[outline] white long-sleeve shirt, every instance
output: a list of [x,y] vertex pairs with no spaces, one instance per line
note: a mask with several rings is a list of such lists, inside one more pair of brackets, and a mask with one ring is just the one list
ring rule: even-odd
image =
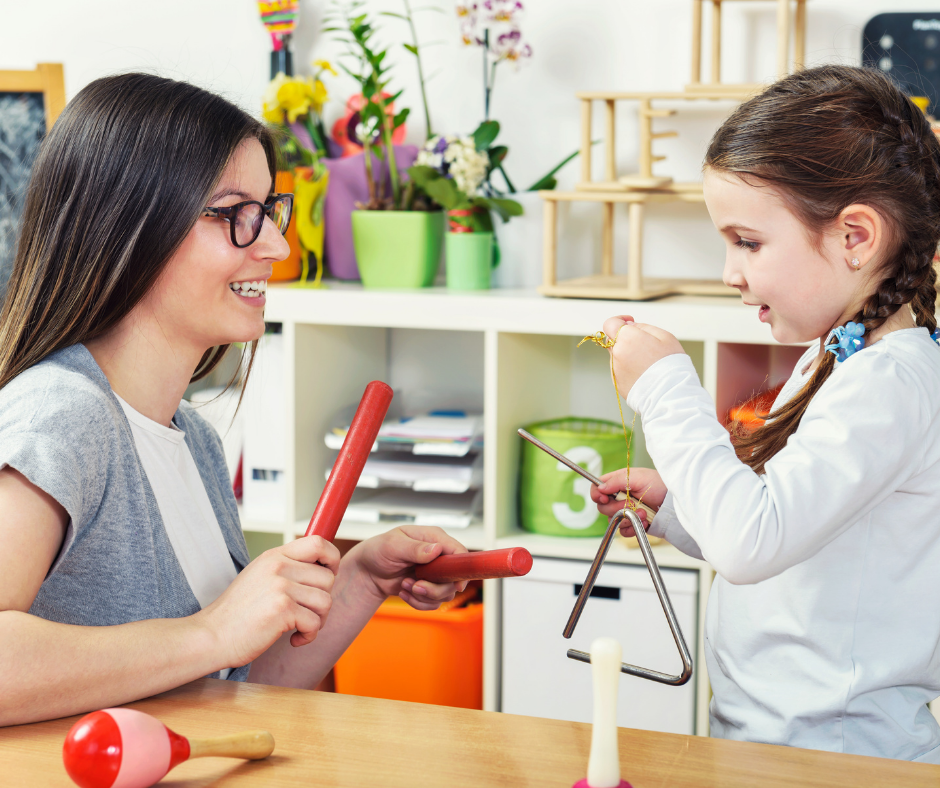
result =
[[[729,438],[687,355],[669,355],[646,370],[629,393],[628,404],[641,415],[648,450],[670,493],[649,529],[686,552],[708,560],[718,573],[709,598],[705,631],[706,661],[714,695],[710,710],[712,736],[894,758],[940,763],[940,728],[925,705],[940,695],[940,350],[923,327],[896,331],[839,364],[811,401],[797,430],[759,476],[737,459]],[[777,399],[776,407],[793,397],[810,376],[802,371],[818,350],[813,346],[803,357]]]

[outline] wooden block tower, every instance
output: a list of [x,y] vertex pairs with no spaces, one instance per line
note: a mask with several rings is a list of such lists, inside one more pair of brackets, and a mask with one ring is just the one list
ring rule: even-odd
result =
[[[642,300],[671,294],[736,295],[736,291],[715,280],[651,280],[644,277],[642,268],[643,232],[646,205],[652,203],[704,203],[701,182],[675,183],[672,177],[653,173],[653,164],[666,158],[653,153],[653,142],[658,139],[678,136],[678,131],[653,130],[653,119],[672,117],[677,113],[676,105],[687,101],[722,100],[741,101],[763,89],[763,84],[731,84],[721,82],[721,2],[757,2],[761,0],[693,0],[692,80],[685,90],[674,92],[583,92],[576,94],[581,103],[581,179],[573,192],[543,191],[543,283],[538,292],[551,296]],[[589,202],[601,204],[603,213],[600,273],[591,276],[559,281],[557,275],[557,215],[559,202]],[[789,71],[791,5],[795,3],[794,68],[802,68],[805,55],[805,0],[774,0],[777,4],[777,66],[780,77]],[[637,103],[638,135],[638,172],[619,175],[616,169],[616,134],[615,111],[618,100]],[[628,204],[629,240],[626,275],[614,275],[614,206],[621,203]],[[604,103],[604,175],[602,180],[592,180],[592,146],[594,101]],[[702,37],[702,7],[707,1],[712,7],[711,82],[701,83]]]

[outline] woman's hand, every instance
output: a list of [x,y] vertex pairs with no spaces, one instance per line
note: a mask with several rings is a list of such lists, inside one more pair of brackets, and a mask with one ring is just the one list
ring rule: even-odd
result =
[[456,593],[465,589],[468,582],[436,584],[424,580],[416,582],[413,576],[415,565],[428,563],[439,556],[468,552],[466,548],[437,527],[403,526],[361,542],[343,560],[356,560],[359,569],[371,579],[377,594],[383,598],[396,594],[413,607],[420,610],[435,610],[441,603],[453,599]]
[[680,354],[685,352],[678,340],[671,334],[654,326],[635,323],[631,316],[614,316],[605,321],[603,328],[604,332],[615,344],[609,351],[612,357],[613,369],[620,394],[626,397],[640,376],[657,361],[669,355]]
[[222,644],[228,657],[226,665],[236,667],[252,662],[284,633],[293,631],[290,640],[292,646],[301,646],[313,641],[326,622],[332,602],[331,592],[340,561],[340,554],[334,545],[318,536],[308,536],[267,551],[250,563],[215,602],[196,615],[202,616]]
[[[651,469],[634,467],[629,469],[629,490],[627,484],[627,469],[616,470],[600,477],[603,483],[599,486],[591,486],[591,496],[599,511],[609,517],[623,509],[624,502],[615,500],[618,492],[627,493],[636,500],[640,500],[654,510],[658,510],[667,494],[667,490],[659,473]],[[635,535],[629,520],[625,519],[621,526],[621,534],[627,537]],[[650,524],[645,511],[638,507],[636,512],[648,530]]]

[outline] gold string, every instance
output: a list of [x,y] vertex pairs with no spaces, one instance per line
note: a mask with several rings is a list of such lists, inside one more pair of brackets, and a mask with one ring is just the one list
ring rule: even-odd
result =
[[[630,470],[632,463],[632,441],[635,434],[636,412],[634,412],[630,434],[628,438],[619,389],[616,379],[612,353],[610,359],[611,373],[627,451],[626,499],[624,503],[623,513],[626,514],[629,508],[636,512],[646,491],[635,501],[631,494],[630,483]],[[586,342],[591,342],[600,347],[609,350],[615,345],[621,330],[628,324],[623,324],[618,331],[617,336],[612,341],[603,331],[599,331],[592,335],[587,336],[578,343],[578,349]]]

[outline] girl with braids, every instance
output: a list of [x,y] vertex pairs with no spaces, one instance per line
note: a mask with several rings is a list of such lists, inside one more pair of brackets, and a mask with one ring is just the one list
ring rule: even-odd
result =
[[[629,405],[641,415],[648,449],[658,470],[631,469],[630,493],[659,508],[649,532],[664,537],[686,553],[708,560],[717,572],[706,615],[705,654],[712,689],[711,732],[718,737],[940,763],[940,728],[926,705],[940,694],[940,350],[931,335],[936,331],[934,257],[940,237],[940,147],[923,114],[879,71],[827,66],[792,74],[738,108],[711,140],[704,166],[705,199],[711,218],[728,245],[723,277],[783,344],[812,342],[781,391],[764,426],[732,441],[676,338],[661,329],[618,316],[605,322],[616,379]],[[622,506],[612,496],[626,488],[626,471],[615,471],[592,493],[599,509],[610,516]]]
[[415,582],[413,566],[465,548],[437,528],[404,527],[359,543],[343,557],[321,537],[302,538],[249,560],[218,434],[182,399],[188,384],[209,372],[233,342],[253,344],[264,332],[264,285],[275,261],[285,258],[292,195],[274,195],[275,142],[263,125],[221,97],[182,82],[141,74],[125,74],[92,81],[70,102],[42,144],[29,185],[12,277],[0,319],[0,726],[65,716],[147,697],[204,676],[299,687],[315,687],[387,596],[396,593],[417,609],[435,609],[462,585]]

